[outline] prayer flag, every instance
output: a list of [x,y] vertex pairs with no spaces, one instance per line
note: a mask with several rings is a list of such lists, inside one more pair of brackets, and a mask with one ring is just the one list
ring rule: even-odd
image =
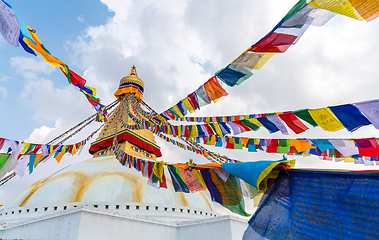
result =
[[353,104],[367,117],[367,118],[373,125],[376,129],[379,129],[379,100],[370,100],[372,101],[367,101]]
[[297,134],[301,133],[307,130],[309,128],[303,124],[293,113],[289,112],[290,113],[284,113],[279,115],[280,118],[286,123],[289,128]]
[[371,123],[358,109],[358,108],[353,105],[349,104],[345,104],[347,105],[333,106],[335,107],[329,107],[330,109],[344,126],[348,129],[347,130],[351,132],[356,130],[361,127],[366,125],[370,125]]
[[344,127],[341,122],[340,122],[329,108],[322,108],[320,109],[315,109],[309,110],[310,115],[311,115],[314,120],[323,130],[333,132],[343,129]]
[[20,26],[18,18],[15,12],[11,9],[10,5],[7,5],[4,1],[0,1],[0,32],[6,41],[10,44],[15,47],[17,47],[19,43],[20,30]]

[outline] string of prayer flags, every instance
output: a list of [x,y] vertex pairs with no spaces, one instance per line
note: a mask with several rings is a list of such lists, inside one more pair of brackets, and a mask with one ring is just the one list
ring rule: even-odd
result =
[[[277,53],[284,53],[291,45],[295,45],[310,26],[323,26],[337,14],[344,15],[355,19],[362,20],[371,21],[379,16],[379,7],[377,2],[370,0],[347,0],[343,1],[335,0],[326,1],[312,0],[300,0],[269,33],[245,51],[228,65],[224,68],[216,72],[212,79],[217,79],[232,87],[240,84],[253,75],[252,71],[255,69],[261,69],[268,61],[272,57]],[[180,101],[176,106],[183,105],[188,112],[192,113],[201,107],[211,103],[211,101],[228,94],[219,94],[212,99],[205,93],[204,88],[206,83],[190,94],[185,100]],[[178,107],[175,106],[160,114],[168,120],[177,120],[179,117],[187,115],[187,111],[182,111],[178,114]],[[196,101],[196,104],[192,105],[189,96],[192,96],[191,99]]]
[[261,139],[241,137],[230,137],[208,136],[210,137],[194,138],[188,140],[201,144],[229,149],[246,149],[250,152],[264,151],[268,153],[274,153],[292,155],[299,155],[308,156],[313,155],[322,157],[320,158],[326,160],[326,158],[334,159],[338,161],[338,157],[345,162],[349,162],[349,158],[353,160],[362,157],[379,157],[379,139],[375,138],[345,139],[311,139],[307,138],[297,139]]
[[273,30],[255,44],[250,47],[229,65],[215,75],[229,86],[233,86],[238,85],[251,76],[252,69],[260,69],[271,57],[277,53],[283,53],[292,45],[296,44],[310,25],[317,26],[323,26],[337,14],[348,16],[360,20],[372,20],[378,16],[379,9],[377,4],[369,0],[363,1],[345,1],[341,3],[337,0],[325,2],[314,0],[310,1],[300,0],[273,29]]
[[[250,216],[246,212],[243,198],[244,194],[252,197],[258,195],[262,188],[255,188],[242,181],[237,177],[231,174],[233,171],[233,163],[223,166],[225,163],[194,164],[192,160],[184,164],[169,164],[161,161],[157,162],[136,157],[126,154],[121,148],[117,142],[111,148],[119,162],[124,166],[132,167],[141,172],[143,176],[149,178],[148,184],[158,188],[165,186],[166,180],[164,176],[164,172],[163,167],[167,167],[167,170],[170,175],[172,184],[175,191],[187,193],[207,190],[210,194],[213,201],[220,203],[221,205],[235,213],[245,216]],[[273,163],[265,168],[252,168],[252,171],[259,176],[260,186],[266,186],[270,183],[268,179],[277,177],[277,165],[287,163],[283,161],[277,163],[277,164]],[[294,161],[287,161],[293,165]],[[291,166],[281,168],[286,169]],[[158,184],[159,180],[162,183]]]
[[28,27],[30,33],[33,39],[34,43],[28,39],[25,39],[26,44],[35,51],[39,53],[44,59],[48,63],[56,67],[59,67],[65,75],[70,83],[75,86],[79,88],[81,92],[85,95],[87,99],[96,110],[98,112],[98,116],[97,120],[101,122],[106,121],[106,116],[107,112],[104,105],[101,104],[99,99],[95,97],[96,93],[96,89],[93,88],[86,85],[86,81],[70,69],[65,63],[51,55],[49,51],[44,47],[35,32],[36,31]]
[[[305,131],[309,128],[301,121],[304,121],[311,125],[321,125],[324,130],[331,131],[335,131],[344,127],[350,131],[354,131],[360,127],[371,124],[369,117],[366,117],[363,111],[372,116],[379,110],[378,100],[364,102],[352,104],[348,104],[318,109],[307,109],[281,113],[240,115],[232,116],[186,118],[189,121],[206,122],[205,124],[195,125],[172,125],[162,121],[157,127],[153,127],[152,131],[157,134],[163,133],[185,139],[190,139],[195,138],[195,142],[200,143],[199,139],[203,139],[203,144],[230,149],[237,149],[248,148],[248,151],[255,152],[258,150],[264,150],[270,153],[297,154],[305,155],[316,155],[325,158],[335,158],[336,154],[345,153],[341,155],[345,158],[352,156],[364,156],[373,157],[377,156],[375,147],[373,148],[359,150],[353,139],[353,144],[349,144],[345,148],[344,141],[334,140],[334,144],[340,143],[341,152],[337,149],[333,152],[334,146],[327,140],[319,140],[291,139],[269,139],[255,143],[254,139],[231,137],[223,138],[227,135],[232,134],[237,135],[243,132],[259,129],[260,125],[266,128],[271,132],[280,131],[284,134],[286,134],[284,123],[297,134]],[[195,148],[189,148],[174,141],[168,140],[174,144],[188,150],[202,154],[202,152]],[[348,152],[353,154],[347,155]]]
[[[17,175],[21,177],[23,176],[24,170],[26,170],[26,166],[29,166],[29,173],[32,173],[34,168],[41,162],[45,162],[47,160],[51,157],[55,158],[58,163],[60,162],[64,154],[69,153],[72,155],[79,154],[88,141],[93,137],[95,133],[101,129],[101,126],[89,136],[85,139],[79,142],[73,144],[67,145],[57,144],[53,145],[45,144],[37,144],[25,142],[20,142],[15,140],[0,138],[0,151],[6,142],[9,147],[8,154],[4,154],[0,153],[0,178],[8,172],[12,171],[17,171]],[[4,160],[7,155],[12,161],[12,163],[8,163]],[[6,168],[2,169],[4,167],[5,163],[7,163]]]
[[[192,162],[187,164],[174,164],[174,165],[161,162],[160,163],[131,156],[122,151],[118,143],[110,148],[115,154],[116,157],[122,165],[132,167],[141,172],[143,176],[149,178],[148,184],[159,188],[166,184],[163,168],[162,168],[161,174],[154,170],[160,167],[155,167],[158,163],[162,167],[166,166],[171,178],[172,185],[175,191],[187,193],[207,190],[211,193],[212,200],[217,202],[235,213],[245,216],[250,216],[245,211],[243,196],[239,179],[225,172],[227,174],[222,176],[218,172],[223,171],[220,164],[193,164]],[[160,181],[164,182],[164,184],[156,185]],[[159,175],[163,176],[159,181]]]
[[[252,130],[256,131],[261,126],[267,129],[271,134],[280,131],[283,135],[288,135],[287,127],[291,129],[294,133],[299,134],[309,129],[305,123],[315,127],[319,126],[325,131],[334,132],[345,128],[349,131],[352,132],[364,126],[372,125],[379,130],[379,104],[379,99],[356,103],[333,106],[324,108],[312,109],[306,109],[282,112],[239,115],[208,117],[184,117],[178,120],[182,121],[206,123],[202,126],[209,124],[218,136],[222,136],[226,134],[211,124],[217,124],[225,123],[229,128],[233,130],[233,134],[236,135],[249,130],[244,128],[246,126]],[[242,128],[237,128],[236,124],[242,125]],[[213,135],[211,132],[209,135]]]
[[199,145],[194,142],[183,140],[186,144],[181,143],[166,136],[160,133],[159,132],[158,137],[159,137],[167,142],[169,142],[178,147],[182,148],[182,149],[190,151],[203,156],[208,159],[212,161],[223,162],[227,162],[230,160],[224,156],[221,156],[204,148],[200,145]]
[[217,77],[213,76],[206,82],[197,89],[197,90],[190,94],[185,98],[169,109],[163,112],[161,116],[167,120],[175,120],[186,116],[188,112],[192,113],[196,110],[203,106],[210,104],[212,101],[215,102],[222,97],[229,95],[221,86]]
[[97,121],[103,122],[108,120],[106,118],[107,112],[105,106],[101,104],[100,99],[96,98],[96,89],[90,87],[85,85],[86,81],[71,70],[68,67],[65,63],[51,55],[49,51],[44,46],[36,34],[36,31],[25,25],[20,17],[9,4],[2,0],[0,2],[0,31],[6,41],[17,48],[19,42],[26,52],[36,55],[35,52],[38,52],[44,59],[48,63],[56,67],[59,67],[66,76],[69,82],[78,88],[85,96],[98,113]]

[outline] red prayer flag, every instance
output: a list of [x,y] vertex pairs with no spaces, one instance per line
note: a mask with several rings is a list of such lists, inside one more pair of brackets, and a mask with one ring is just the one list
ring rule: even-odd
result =
[[291,112],[288,113],[284,113],[279,115],[280,118],[286,123],[289,128],[297,134],[301,133],[307,130],[309,128],[301,122],[296,115],[295,115]]
[[198,105],[197,100],[196,102],[196,98],[194,94],[195,93],[191,93],[187,98],[194,110],[198,109],[199,108]]
[[239,121],[233,121],[232,123],[236,124],[237,125],[244,130],[241,132],[251,131],[252,129],[247,126],[238,120]]
[[253,46],[252,47],[249,51],[254,52],[267,52],[280,53],[284,53],[293,43],[296,40],[297,36],[279,33],[273,32],[269,34]]
[[70,74],[70,79],[71,83],[75,86],[78,85],[82,87],[83,89],[86,83],[86,80],[74,72],[75,71],[69,70]]
[[226,145],[226,149],[234,149],[234,142],[232,138],[231,138],[229,139],[228,140]]
[[278,143],[278,139],[271,139],[271,141],[270,145],[267,145],[267,153],[277,153]]
[[[35,148],[30,152],[30,155],[36,155],[38,151],[41,147],[43,145],[39,144],[36,144]],[[1,145],[0,148],[1,150]]]
[[295,155],[293,154],[297,153],[297,151],[295,147],[296,146],[290,146],[290,148],[287,154],[288,155]]
[[166,188],[167,190],[167,187],[165,175],[163,171],[162,179],[160,179],[159,186],[161,188]]
[[0,150],[1,150],[4,144],[5,140],[4,138],[0,138]]

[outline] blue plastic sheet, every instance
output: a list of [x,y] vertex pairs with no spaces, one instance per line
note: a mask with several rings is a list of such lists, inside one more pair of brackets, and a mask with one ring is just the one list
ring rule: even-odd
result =
[[244,235],[243,240],[276,239],[371,239],[379,239],[379,176],[367,173],[339,173],[304,171],[282,171],[279,176],[266,192],[256,212],[249,222],[249,226]]

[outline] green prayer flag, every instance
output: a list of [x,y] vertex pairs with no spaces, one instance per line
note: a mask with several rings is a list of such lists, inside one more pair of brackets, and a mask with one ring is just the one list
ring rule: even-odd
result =
[[241,198],[238,204],[234,205],[228,205],[220,204],[224,207],[235,213],[246,217],[252,215],[245,211],[245,206],[244,199],[242,195],[242,192],[240,184],[240,180],[236,177],[232,175],[229,175],[227,182],[225,184],[225,189],[228,193],[229,197],[239,199],[237,198]]
[[287,14],[283,19],[282,22],[284,22],[290,18],[298,12],[307,5],[307,1],[305,0],[300,0]]
[[314,127],[317,127],[318,125],[311,116],[308,110],[310,109],[306,109],[302,110],[299,110],[291,112],[296,115],[298,117],[305,121]]
[[173,107],[169,108],[171,109],[168,109],[169,112],[173,114],[176,118],[180,118],[179,114],[175,111]]
[[290,148],[290,145],[288,139],[279,139],[278,142],[277,153],[280,153],[287,154]]
[[36,144],[31,143],[29,146],[29,147],[25,153],[24,154],[26,155],[31,153],[34,149],[36,145]]
[[9,155],[7,154],[0,153],[0,171],[4,166],[9,157]]
[[255,131],[257,131],[260,127],[260,126],[253,123],[247,120],[243,119],[244,120],[240,120],[240,124],[241,123],[245,125]]
[[238,149],[242,150],[243,148],[243,144],[239,137],[236,137],[234,140],[234,149]]

